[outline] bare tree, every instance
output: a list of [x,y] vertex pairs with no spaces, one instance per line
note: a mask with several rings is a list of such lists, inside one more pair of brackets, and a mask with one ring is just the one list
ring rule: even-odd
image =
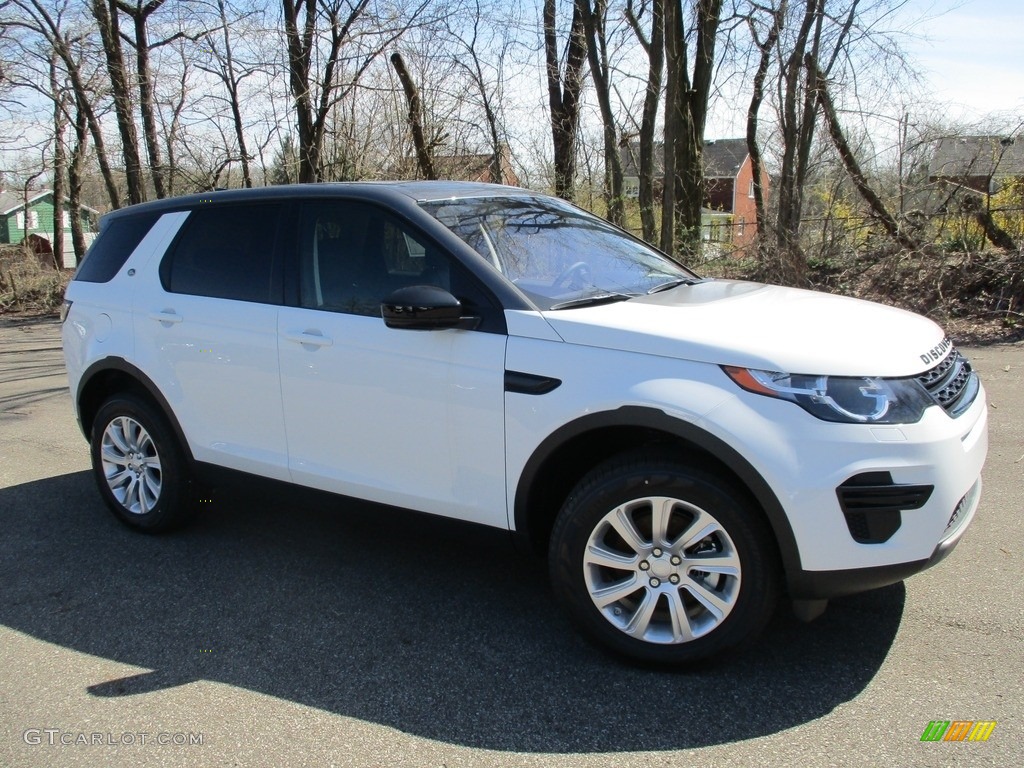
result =
[[[152,51],[187,36],[195,39],[196,35],[190,35],[182,30],[175,31],[155,42],[149,40],[149,20],[164,4],[166,0],[112,0],[110,18],[115,30],[117,26],[116,9],[131,17],[133,25],[133,36],[122,35],[135,50],[138,96],[138,100],[151,176],[157,198],[167,197],[167,170],[164,166],[161,156],[156,114],[157,110],[154,79],[151,69],[150,58]],[[108,62],[119,60],[116,51],[113,56],[108,51]]]
[[423,125],[423,110],[419,92],[415,85],[400,53],[396,52],[391,55],[391,61],[404,89],[408,104],[408,118],[420,171],[424,179],[432,180],[437,178],[433,165],[431,150],[425,137]]
[[716,40],[722,14],[722,0],[693,0],[694,27],[693,74],[689,74],[689,55],[682,0],[666,0],[666,54],[667,68],[665,110],[665,178],[662,214],[661,248],[668,253],[695,253],[699,250],[701,230],[701,212],[704,195],[703,153],[704,133],[713,80]]
[[84,117],[94,144],[96,157],[111,207],[116,208],[121,205],[121,196],[109,163],[97,107],[93,105],[97,97],[83,64],[92,58],[92,53],[86,47],[86,34],[81,31],[72,31],[64,28],[70,5],[68,0],[60,0],[49,6],[41,0],[11,0],[8,10],[12,11],[11,17],[4,17],[3,25],[8,28],[18,28],[39,36],[59,57],[73,91],[77,108]]
[[665,48],[665,0],[651,0],[651,30],[648,38],[641,24],[641,14],[634,10],[633,0],[627,0],[626,17],[648,59],[648,71],[642,115],[639,131],[638,194],[643,238],[653,244],[656,238],[655,195],[654,183],[655,171],[655,133],[663,79]]
[[124,60],[117,0],[91,0],[91,9],[100,32],[114,103],[121,143],[129,202],[133,204],[143,202],[146,198],[134,116],[131,82]]
[[607,219],[620,226],[625,224],[623,193],[623,174],[619,150],[619,134],[612,105],[612,86],[606,34],[607,0],[595,0],[592,7],[590,0],[576,0],[580,13],[583,17],[586,35],[588,60],[602,119],[605,178],[604,193],[607,209]]
[[[751,158],[756,225],[759,236],[763,233],[766,221],[764,179],[764,163],[758,138],[759,113],[765,97],[765,84],[772,61],[773,55],[785,22],[788,5],[788,0],[778,0],[778,6],[763,6],[753,1],[751,12],[746,18],[752,40],[758,52],[758,59],[752,82],[752,92],[747,113],[746,138],[748,152]],[[763,38],[759,34],[755,17],[757,10],[766,13],[771,21]]]
[[574,2],[572,18],[562,56],[559,54],[556,0],[543,0],[543,29],[546,75],[554,160],[554,190],[556,195],[568,200],[575,198],[576,157],[580,120],[580,104],[584,75],[583,69],[587,56],[586,36],[582,8],[578,2]]
[[55,270],[60,270],[64,265],[64,239],[63,234],[65,183],[67,164],[64,135],[68,122],[66,108],[65,94],[59,79],[57,54],[51,50],[49,54],[48,68],[49,82],[53,107],[53,164],[52,183],[53,205],[53,240],[51,246]]
[[904,248],[914,251],[921,246],[899,227],[898,223],[890,213],[881,199],[869,184],[867,179],[847,141],[841,126],[824,76],[809,53],[805,64],[811,75],[810,85],[816,92],[822,106],[826,124],[832,139],[847,172],[874,215],[889,235]]
[[489,171],[490,180],[494,183],[503,183],[505,175],[502,162],[507,146],[506,132],[500,115],[504,93],[505,65],[510,50],[516,43],[513,29],[515,5],[502,4],[485,6],[480,0],[466,0],[468,14],[453,14],[445,19],[445,31],[455,44],[451,57],[452,63],[468,77],[475,95],[475,103],[482,113],[491,157]]
[[215,0],[216,10],[216,27],[207,32],[205,49],[212,60],[212,65],[199,64],[198,68],[215,76],[221,81],[226,94],[225,99],[230,113],[234,136],[242,171],[243,187],[253,187],[251,164],[253,157],[249,151],[242,105],[242,89],[244,81],[266,69],[266,64],[259,61],[245,62],[239,58],[236,43],[236,31],[244,41],[245,30],[252,34],[258,30],[241,26],[253,18],[259,23],[259,11],[246,5],[236,9],[224,0]]
[[[386,18],[369,10],[370,0],[282,0],[290,86],[298,130],[299,182],[312,182],[321,179],[324,142],[332,109],[353,91],[368,67],[408,29],[427,7],[429,0],[421,0],[402,18]],[[339,77],[345,69],[345,83]]]

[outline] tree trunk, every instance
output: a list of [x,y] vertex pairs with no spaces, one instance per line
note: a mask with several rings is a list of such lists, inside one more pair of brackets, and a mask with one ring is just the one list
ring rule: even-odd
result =
[[40,32],[63,62],[72,86],[79,112],[83,114],[96,147],[97,160],[112,209],[120,208],[120,195],[108,161],[100,125],[89,100],[89,91],[82,79],[79,63],[80,56],[78,51],[73,52],[59,26],[39,0],[30,0]]
[[[666,53],[669,91],[666,95],[666,201],[663,205],[662,244],[666,243],[665,224],[670,223],[668,242],[672,247],[669,253],[699,254],[701,241],[701,215],[705,188],[703,162],[704,133],[714,71],[717,34],[722,12],[723,0],[696,0],[696,34],[692,84],[687,71],[687,47],[684,35],[682,0],[666,0]],[[672,195],[667,194],[671,167]],[[671,165],[669,154],[671,145]]]
[[87,159],[88,139],[89,135],[87,119],[83,110],[76,104],[74,128],[76,140],[68,166],[69,207],[68,214],[70,221],[72,240],[77,262],[81,262],[85,255],[87,249],[81,219],[81,192],[83,184],[83,172]]
[[771,61],[771,57],[783,27],[787,10],[788,0],[781,0],[778,8],[772,11],[773,23],[764,41],[758,40],[752,19],[748,20],[750,24],[751,34],[760,53],[757,67],[753,80],[753,91],[748,109],[746,133],[747,148],[751,158],[755,212],[755,229],[758,235],[762,234],[766,223],[763,182],[763,161],[757,136],[759,120],[759,111],[764,99],[764,87]]
[[63,207],[65,193],[64,184],[66,169],[66,155],[64,143],[64,136],[67,120],[64,110],[63,95],[58,78],[56,54],[51,52],[49,63],[49,71],[50,87],[53,103],[54,153],[52,190],[54,199],[52,253],[55,270],[60,271],[64,265],[63,256],[64,252],[63,221],[64,214]]
[[653,245],[656,241],[655,192],[654,187],[655,165],[655,131],[663,77],[665,49],[665,0],[652,0],[651,10],[652,19],[650,40],[646,39],[632,8],[632,0],[627,0],[627,18],[643,48],[647,51],[649,67],[639,136],[638,193],[643,238]]
[[118,0],[115,5],[132,18],[134,27],[134,40],[140,109],[143,120],[143,129],[152,180],[157,198],[161,199],[167,196],[165,181],[165,171],[161,160],[155,114],[156,109],[154,91],[149,61],[150,45],[148,39],[147,25],[149,16],[157,10],[166,0],[151,0],[143,6],[142,0],[136,0],[136,6],[129,5],[125,0]]
[[812,86],[818,94],[830,135],[844,165],[855,185],[889,235],[902,247],[908,250],[917,250],[921,245],[900,229],[899,225],[886,208],[882,201],[870,186],[843,133],[823,74],[808,54],[806,62],[807,69],[812,75]]
[[236,142],[238,145],[243,175],[243,186],[247,188],[253,187],[250,164],[250,158],[246,143],[243,120],[239,98],[239,81],[235,71],[235,65],[225,4],[224,0],[217,0],[222,28],[222,34],[225,48],[224,65],[224,78],[228,91]]
[[623,197],[623,175],[619,150],[618,131],[611,102],[611,72],[608,61],[605,31],[605,21],[607,10],[607,0],[595,0],[592,8],[589,0],[575,0],[584,19],[589,63],[603,124],[603,144],[605,164],[605,197],[608,220],[619,226],[625,226],[625,217]]
[[116,0],[109,0],[109,8],[105,0],[92,0],[92,11],[99,27],[105,55],[122,147],[129,201],[132,204],[143,202],[146,198],[134,119],[129,81],[122,52]]
[[555,0],[544,0],[543,19],[545,57],[554,160],[554,178],[555,194],[567,200],[573,200],[575,196],[576,154],[580,115],[580,98],[583,82],[583,66],[587,56],[586,37],[579,3],[574,3],[573,15],[566,47],[566,63],[563,75],[557,46],[556,7]]
[[396,52],[391,56],[391,62],[398,76],[406,96],[408,107],[408,117],[420,173],[424,179],[433,180],[437,178],[433,165],[431,154],[425,138],[422,119],[422,106],[419,93],[408,71],[400,53]]

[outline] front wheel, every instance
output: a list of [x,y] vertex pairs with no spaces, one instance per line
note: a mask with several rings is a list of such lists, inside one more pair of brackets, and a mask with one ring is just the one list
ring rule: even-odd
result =
[[168,530],[184,523],[194,512],[187,464],[180,447],[163,415],[147,401],[131,393],[114,395],[100,407],[93,422],[91,445],[91,455],[94,475],[105,502],[118,519],[132,528],[153,533]]
[[768,526],[743,495],[733,491],[728,480],[711,471],[688,467],[683,458],[660,452],[645,452],[611,460],[595,468],[574,489],[556,519],[550,546],[550,564],[554,591],[586,635],[600,645],[636,660],[676,666],[704,659],[754,639],[771,616],[778,596],[778,571]]

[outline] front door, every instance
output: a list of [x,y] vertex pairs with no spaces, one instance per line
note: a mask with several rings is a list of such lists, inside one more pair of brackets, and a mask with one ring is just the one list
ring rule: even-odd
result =
[[503,527],[507,525],[505,496],[503,390],[506,334],[489,330],[402,330],[387,328],[379,313],[382,299],[400,286],[434,284],[458,296],[468,312],[500,314],[500,310],[465,270],[402,220],[367,203],[315,199],[300,206],[298,249],[300,306],[281,308],[278,321],[280,368],[290,470],[294,482],[365,499]]

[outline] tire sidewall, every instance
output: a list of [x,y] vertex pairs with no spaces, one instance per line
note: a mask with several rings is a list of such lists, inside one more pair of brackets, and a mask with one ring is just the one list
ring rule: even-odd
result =
[[[187,480],[184,460],[178,443],[163,417],[145,401],[131,394],[112,396],[99,408],[93,421],[90,449],[93,472],[102,497],[110,510],[123,523],[134,529],[146,532],[158,532],[167,530],[183,522],[187,515]],[[161,490],[156,505],[147,513],[139,514],[129,511],[114,496],[105,477],[100,453],[104,433],[110,423],[118,417],[128,417],[139,423],[149,435],[155,446],[161,464]]]
[[[565,503],[556,523],[551,542],[550,561],[553,589],[584,633],[601,646],[640,662],[679,665],[717,655],[753,639],[770,617],[777,597],[777,577],[770,560],[766,526],[740,495],[730,491],[723,479],[713,474],[663,461],[642,460],[631,464],[622,462],[598,468],[580,483]],[[708,634],[682,644],[657,644],[630,637],[608,621],[591,599],[584,577],[584,554],[590,537],[595,528],[611,510],[630,501],[651,496],[672,497],[701,508],[716,518],[733,541],[740,561],[741,579],[739,595],[728,616]]]

